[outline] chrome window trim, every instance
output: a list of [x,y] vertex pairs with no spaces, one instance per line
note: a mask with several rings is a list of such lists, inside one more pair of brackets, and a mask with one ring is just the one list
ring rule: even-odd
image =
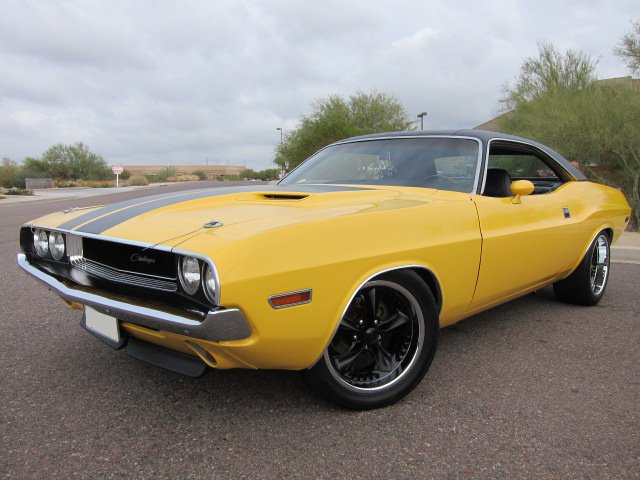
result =
[[569,172],[556,160],[549,154],[535,145],[525,141],[516,140],[500,137],[495,137],[488,140],[484,157],[484,166],[482,174],[482,186],[477,192],[478,195],[482,195],[485,187],[491,143],[495,141],[523,145],[534,150],[534,151],[542,153],[542,156],[549,158],[553,161],[555,166],[562,171],[565,175],[571,179],[573,179],[573,175]]
[[27,223],[22,226],[31,230],[38,229],[59,232],[70,235],[89,238],[128,245],[174,253],[180,255],[188,255],[199,259],[208,264],[213,271],[216,287],[215,306],[220,306],[221,289],[218,271],[212,259],[206,255],[199,253],[167,246],[145,242],[130,240],[103,235],[80,232],[72,230],[39,226],[31,223]]
[[[435,134],[433,135],[415,135],[391,136],[346,140],[335,142],[322,148],[306,159],[279,181],[277,185],[288,177],[292,173],[321,152],[330,147],[352,143],[371,142],[385,140],[420,139],[439,138],[450,139],[474,140],[478,145],[478,151],[476,169],[472,190],[469,192],[461,192],[453,191],[459,193],[467,193],[472,194],[476,192],[479,180],[481,164],[483,145],[482,141],[478,138],[472,136],[458,135]],[[427,188],[429,187],[410,187],[408,188]],[[374,187],[377,185],[367,185],[367,187]],[[303,184],[306,185],[312,185],[313,183]],[[317,184],[321,186],[326,184]],[[445,191],[451,191],[453,190],[442,190]]]

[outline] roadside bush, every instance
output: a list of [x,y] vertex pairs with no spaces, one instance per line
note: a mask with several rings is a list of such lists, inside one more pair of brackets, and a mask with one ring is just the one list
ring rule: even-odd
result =
[[129,177],[128,182],[127,182],[129,186],[144,186],[149,185],[149,181],[147,177],[143,175],[137,175]]
[[207,175],[201,170],[197,170],[191,173],[199,178],[197,179],[202,181],[208,179]]
[[126,169],[125,168],[119,176],[119,179],[122,180],[128,180],[131,176],[131,172],[128,170]]
[[154,175],[150,175],[146,177],[153,182],[167,182],[170,177],[175,177],[177,174],[176,170],[172,168],[168,168],[165,170],[163,170]]
[[24,188],[25,186],[25,178],[24,169],[16,162],[7,158],[3,158],[0,167],[0,187],[11,188],[11,187]]
[[13,187],[4,192],[8,195],[22,195],[29,196],[33,195],[33,191],[22,188]]
[[107,180],[94,180],[92,181],[82,180],[78,182],[78,186],[84,187],[95,188],[109,188],[115,186],[115,181]]
[[77,182],[69,180],[55,180],[54,183],[56,188],[66,188],[75,187],[77,186]]
[[178,175],[176,176],[172,176],[167,178],[166,181],[171,182],[179,182],[192,181],[196,181],[200,180],[198,176],[194,175]]

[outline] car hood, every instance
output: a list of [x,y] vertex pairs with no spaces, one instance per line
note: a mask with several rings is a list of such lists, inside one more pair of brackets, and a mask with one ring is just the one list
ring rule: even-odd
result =
[[359,187],[332,185],[309,185],[296,187],[266,186],[219,188],[172,193],[136,199],[105,206],[86,209],[69,210],[34,221],[35,225],[152,244],[161,244],[174,247],[195,235],[203,233],[230,239],[239,239],[267,231],[296,224],[376,211],[406,208],[429,202],[429,198],[436,190],[405,187]]

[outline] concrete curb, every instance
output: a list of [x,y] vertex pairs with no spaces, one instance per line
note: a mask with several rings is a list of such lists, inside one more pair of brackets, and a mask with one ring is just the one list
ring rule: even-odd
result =
[[640,248],[631,246],[611,246],[611,261],[619,263],[629,263],[640,264]]
[[615,244],[611,248],[611,259],[613,262],[628,263],[640,264],[640,232],[624,232]]

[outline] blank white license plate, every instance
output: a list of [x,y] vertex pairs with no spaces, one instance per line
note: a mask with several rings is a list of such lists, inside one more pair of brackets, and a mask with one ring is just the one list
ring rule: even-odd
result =
[[118,322],[116,318],[97,311],[89,306],[85,306],[84,310],[85,312],[85,319],[86,327],[92,331],[110,339],[116,342],[120,342],[120,334]]

